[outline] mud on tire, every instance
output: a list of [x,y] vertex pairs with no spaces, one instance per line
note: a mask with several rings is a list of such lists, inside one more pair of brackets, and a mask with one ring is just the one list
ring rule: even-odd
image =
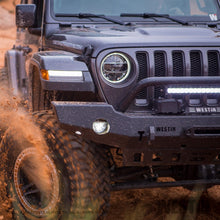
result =
[[2,154],[7,154],[7,162],[6,181],[8,185],[8,191],[12,199],[14,216],[18,219],[86,219],[97,219],[102,217],[108,205],[109,195],[109,189],[108,168],[103,166],[106,162],[105,154],[104,150],[75,136],[70,135],[64,130],[60,129],[56,121],[52,115],[45,111],[42,113],[33,113],[35,123],[39,126],[43,133],[46,142],[49,149],[41,158],[48,168],[47,176],[50,180],[46,191],[41,185],[42,176],[40,175],[34,178],[33,169],[41,166],[41,162],[36,161],[33,156],[37,154],[37,149],[33,147],[32,143],[29,139],[22,142],[18,141],[9,128],[2,141]]

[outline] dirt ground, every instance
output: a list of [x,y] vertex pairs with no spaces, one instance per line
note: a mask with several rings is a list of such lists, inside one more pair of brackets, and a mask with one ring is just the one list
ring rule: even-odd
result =
[[[137,190],[130,190],[111,193],[110,208],[105,220],[113,220],[111,219],[120,220],[216,220],[220,219],[220,186],[216,186],[202,193],[194,191],[192,192],[181,187],[169,188]],[[4,66],[4,55],[5,51],[11,48],[15,42],[16,29],[14,19],[14,8],[12,0],[0,0],[0,67]],[[5,184],[6,184],[0,176],[0,220],[4,219],[8,220],[12,219],[10,210],[7,209],[8,205],[7,199],[4,195],[5,189]]]

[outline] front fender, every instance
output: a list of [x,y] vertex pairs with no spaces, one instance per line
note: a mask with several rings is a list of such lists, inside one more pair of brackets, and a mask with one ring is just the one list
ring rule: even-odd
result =
[[[70,91],[77,91],[95,92],[95,86],[93,80],[86,64],[82,62],[76,60],[77,55],[75,54],[63,51],[43,51],[34,54],[31,60],[31,65],[37,66],[40,75],[41,85],[44,90]],[[56,77],[50,78],[47,80],[43,79],[41,75],[41,70],[52,71],[56,71],[59,75]],[[82,72],[82,78],[66,77],[62,75],[66,71],[77,71]]]

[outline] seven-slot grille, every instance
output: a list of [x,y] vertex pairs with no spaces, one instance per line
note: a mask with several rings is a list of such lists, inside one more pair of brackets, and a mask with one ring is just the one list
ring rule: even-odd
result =
[[[195,77],[210,76],[220,76],[220,51],[213,49],[214,50],[206,49],[190,48],[178,49],[180,48],[173,49],[168,48],[160,50],[152,49],[148,49],[145,51],[137,51],[136,56],[139,66],[139,80],[149,77],[161,77],[168,76],[179,77],[190,76]],[[153,88],[149,88],[143,91],[138,94],[137,99],[147,99],[147,103],[153,102],[153,99],[164,98],[174,98],[181,99],[189,105],[198,106],[219,106],[220,100],[220,95],[202,95],[198,94],[194,95],[167,95],[165,86],[156,86]]]

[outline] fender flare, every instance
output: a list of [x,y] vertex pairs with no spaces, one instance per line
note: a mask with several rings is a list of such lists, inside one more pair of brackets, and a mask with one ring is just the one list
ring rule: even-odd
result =
[[[29,73],[29,78],[31,78],[32,70],[33,66],[37,67],[40,77],[41,85],[44,90],[51,90],[68,91],[72,91],[83,92],[83,91],[95,93],[95,85],[93,81],[92,77],[86,64],[75,59],[78,55],[69,52],[61,51],[43,51],[36,53],[32,56],[30,64]],[[61,77],[58,79],[52,79],[46,80],[42,78],[41,74],[41,70],[45,70],[68,71],[78,71],[82,72],[83,76],[81,81],[78,80],[74,81],[74,79],[67,80]]]

